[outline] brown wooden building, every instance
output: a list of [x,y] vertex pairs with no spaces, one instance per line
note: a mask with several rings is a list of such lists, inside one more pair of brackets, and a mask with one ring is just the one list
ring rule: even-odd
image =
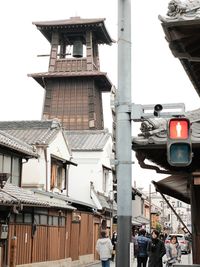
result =
[[43,112],[43,119],[47,119],[58,118],[62,123],[66,130],[104,129],[103,120],[102,97],[102,92],[107,92],[111,91],[112,84],[105,73],[100,71],[100,66],[98,44],[104,44],[111,45],[113,41],[109,35],[104,24],[104,19],[82,19],[79,17],[73,17],[67,20],[36,22],[33,23],[37,28],[51,44],[51,48],[48,72],[30,74],[46,91]]
[[[0,266],[3,267],[8,265],[11,266],[35,263],[40,262],[46,262],[47,267],[50,261],[56,266],[59,262],[65,262],[64,266],[71,266],[71,261],[81,264],[85,262],[91,262],[94,260],[95,246],[99,233],[100,217],[95,215],[91,212],[79,208],[79,210],[67,203],[66,200],[61,201],[51,196],[45,200],[32,192],[7,183],[1,192],[0,196],[1,206],[0,204],[1,218],[1,237],[0,241],[1,247],[1,257]],[[7,226],[7,232],[4,230]],[[2,214],[6,215],[4,218]]]

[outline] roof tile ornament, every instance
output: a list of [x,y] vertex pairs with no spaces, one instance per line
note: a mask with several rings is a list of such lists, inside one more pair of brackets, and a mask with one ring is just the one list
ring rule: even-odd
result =
[[188,20],[200,19],[200,1],[198,0],[188,0],[184,1],[176,0],[171,0],[168,5],[168,8],[167,17],[162,17],[164,16],[159,15],[159,19],[163,22],[177,21]]

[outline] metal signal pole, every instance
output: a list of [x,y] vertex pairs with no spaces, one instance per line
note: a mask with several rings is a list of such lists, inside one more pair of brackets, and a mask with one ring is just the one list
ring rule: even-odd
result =
[[118,234],[117,245],[117,255],[116,267],[130,267],[130,260],[132,256],[130,252],[131,232],[132,206],[132,157],[131,134],[131,115],[130,111],[131,97],[131,0],[118,0],[118,85],[116,97],[116,163],[117,185],[117,203],[118,207],[117,216],[117,230]]

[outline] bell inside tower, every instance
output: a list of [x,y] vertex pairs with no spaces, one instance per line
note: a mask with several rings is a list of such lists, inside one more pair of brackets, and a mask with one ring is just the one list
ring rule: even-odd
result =
[[78,58],[84,57],[83,56],[83,44],[81,40],[82,39],[76,39],[73,44],[73,57]]

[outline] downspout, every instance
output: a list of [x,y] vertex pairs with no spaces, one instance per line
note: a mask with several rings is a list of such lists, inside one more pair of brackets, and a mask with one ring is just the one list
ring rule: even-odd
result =
[[65,169],[65,185],[63,190],[66,190],[66,196],[69,196],[68,191],[68,186],[69,172],[70,164],[66,164]]
[[47,151],[47,147],[48,146],[44,147],[44,152],[45,162],[46,164],[45,163],[46,169],[46,190],[48,193],[48,164]]
[[[65,180],[65,184],[66,196],[69,196],[69,187],[68,189],[69,185],[69,174],[70,164],[66,164]],[[69,161],[71,161],[72,157],[71,158],[70,156]]]

